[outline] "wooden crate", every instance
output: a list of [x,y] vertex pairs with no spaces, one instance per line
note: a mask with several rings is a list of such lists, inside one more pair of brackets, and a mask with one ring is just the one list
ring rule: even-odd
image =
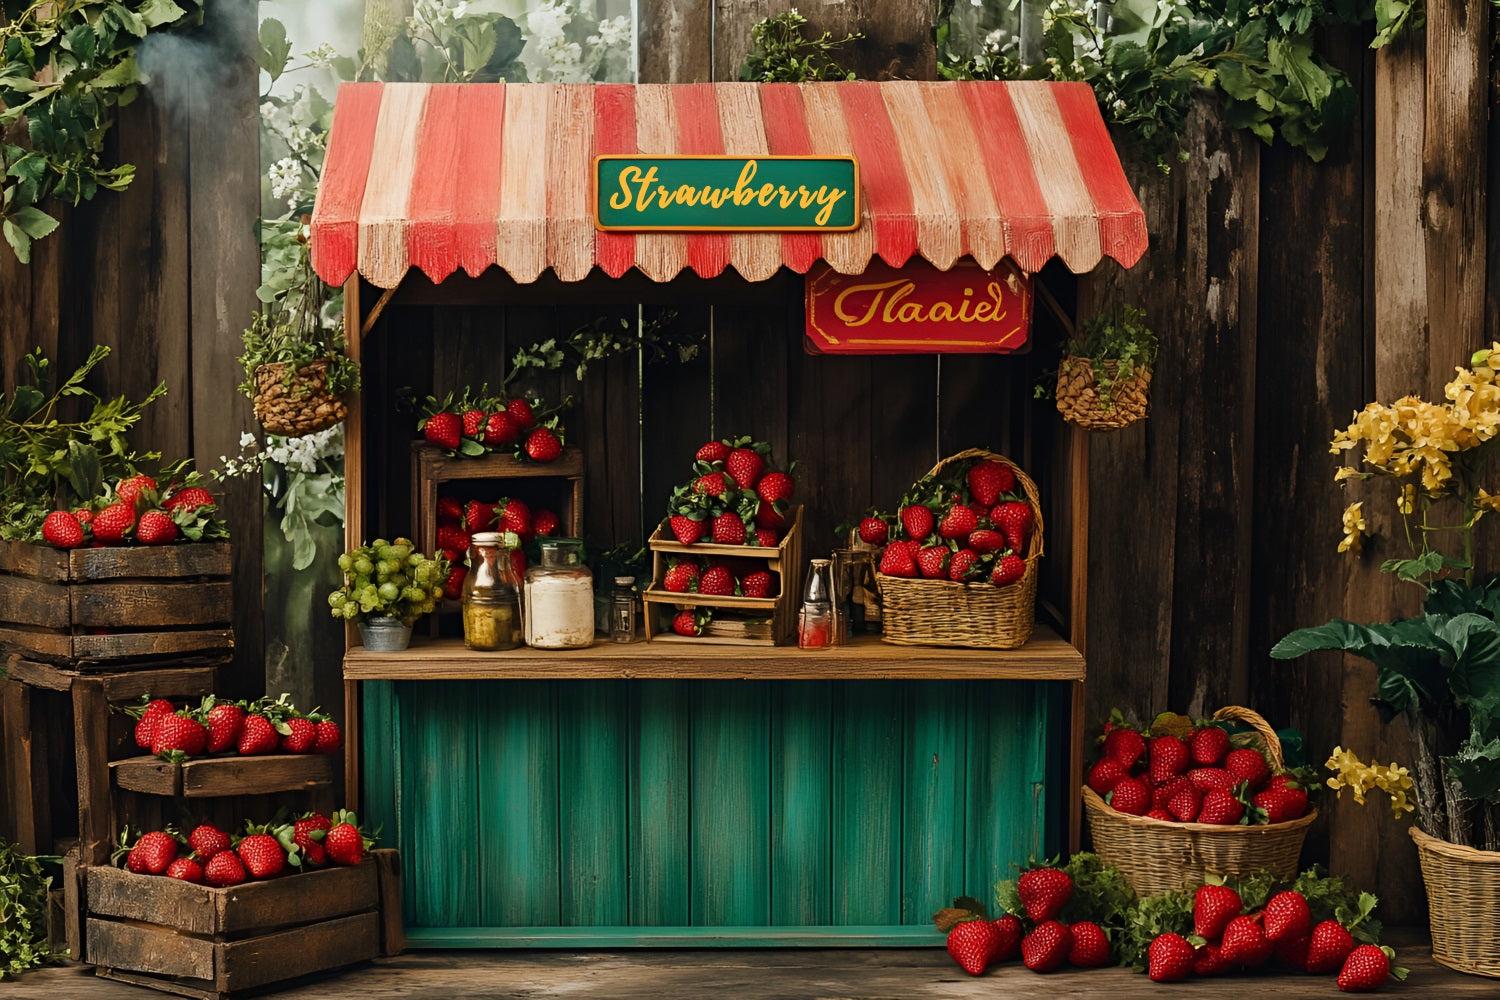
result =
[[[795,641],[796,619],[801,592],[803,508],[797,504],[789,512],[791,527],[776,548],[703,542],[685,545],[677,541],[665,519],[654,531],[648,543],[653,555],[653,583],[644,593],[646,633],[649,641],[706,643],[729,645],[784,645]],[[764,561],[766,569],[779,576],[780,589],[774,598],[759,598],[674,593],[664,590],[663,583],[671,555],[683,555],[704,558],[737,558]],[[688,637],[657,630],[654,611],[662,605],[720,608],[762,616],[769,620],[769,629],[764,631],[753,627],[712,627],[701,637]]]
[[321,791],[331,789],[336,754],[275,754],[249,757],[235,756],[193,759],[180,763],[169,762],[148,754],[112,762],[109,766],[120,789],[144,794],[201,798]]
[[325,869],[227,888],[194,885],[161,876],[142,875],[105,865],[87,870],[85,958],[101,976],[191,997],[219,998],[372,959],[382,954],[382,866],[373,855],[356,867]]
[[[544,464],[522,462],[509,455],[494,453],[471,457],[451,457],[435,446],[419,441],[412,445],[412,509],[415,522],[413,538],[424,553],[431,554],[436,548],[436,509],[439,486],[446,483],[465,482],[478,486],[477,480],[497,485],[507,481],[527,480],[521,498],[533,509],[544,501],[532,499],[542,496],[547,506],[555,505],[562,530],[572,537],[582,537],[584,459],[577,447],[566,447],[556,461]],[[503,495],[498,488],[470,498],[492,502]]]
[[171,546],[85,548],[66,551],[32,543],[0,541],[0,649],[79,670],[116,670],[196,656],[211,660],[227,658],[233,647],[230,543],[185,543]]

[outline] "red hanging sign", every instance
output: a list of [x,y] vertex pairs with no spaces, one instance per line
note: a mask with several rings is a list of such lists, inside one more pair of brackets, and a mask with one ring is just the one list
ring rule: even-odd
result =
[[1029,336],[1032,302],[1031,279],[1008,258],[989,271],[966,259],[945,272],[916,259],[898,270],[874,258],[862,274],[844,275],[823,264],[806,274],[806,346],[809,353],[854,354],[957,353],[1013,353],[1025,347]]

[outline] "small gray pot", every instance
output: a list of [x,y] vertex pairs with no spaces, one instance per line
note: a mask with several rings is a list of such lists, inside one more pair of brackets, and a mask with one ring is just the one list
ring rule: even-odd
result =
[[358,621],[357,626],[366,650],[373,652],[395,652],[407,649],[412,633],[412,625],[404,624],[401,620],[387,616],[377,616]]

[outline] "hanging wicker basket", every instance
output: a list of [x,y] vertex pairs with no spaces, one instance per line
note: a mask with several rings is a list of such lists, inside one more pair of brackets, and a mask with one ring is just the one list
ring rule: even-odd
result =
[[253,404],[255,415],[267,432],[288,437],[300,437],[332,427],[347,418],[347,407],[340,397],[330,394],[328,387],[329,359],[321,359],[297,370],[289,384],[286,378],[288,363],[274,363],[258,366],[255,371],[256,391]]
[[[1297,874],[1300,852],[1308,829],[1317,817],[1315,808],[1297,819],[1281,823],[1249,826],[1170,822],[1118,812],[1085,784],[1082,793],[1095,852],[1105,864],[1117,867],[1140,898],[1202,885],[1209,874],[1242,875],[1265,869],[1288,881]],[[1270,761],[1273,773],[1284,769],[1280,740],[1265,719],[1249,709],[1229,705],[1213,715],[1214,720],[1240,722],[1252,727]]]
[[1034,517],[1022,579],[1000,588],[985,580],[968,583],[937,579],[907,578],[876,574],[882,601],[881,614],[883,641],[894,644],[1009,649],[1021,648],[1030,640],[1034,625],[1039,560],[1043,554],[1043,525],[1038,491],[1034,483],[1017,465],[1001,455],[980,449],[968,449],[940,461],[927,475],[935,476],[950,464],[977,458],[994,460],[1010,468],[1032,508]]
[[[1059,370],[1056,389],[1056,405],[1064,419],[1080,427],[1093,430],[1111,430],[1125,427],[1145,417],[1148,409],[1151,369],[1139,368],[1131,378],[1112,382],[1108,406],[1097,389],[1093,361],[1087,358],[1069,357],[1062,360]],[[1118,362],[1106,361],[1101,365],[1113,380],[1118,371]]]
[[1433,957],[1437,962],[1464,973],[1500,978],[1500,870],[1500,854],[1457,845],[1435,838],[1412,826],[1409,832],[1416,845],[1428,900]]

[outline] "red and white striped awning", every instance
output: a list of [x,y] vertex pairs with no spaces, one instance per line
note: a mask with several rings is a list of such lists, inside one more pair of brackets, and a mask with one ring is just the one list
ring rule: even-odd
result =
[[[414,266],[438,283],[460,268],[474,277],[496,264],[518,282],[532,282],[548,267],[563,281],[581,280],[596,267],[616,278],[633,267],[661,282],[688,268],[705,278],[731,267],[748,280],[764,280],[784,266],[801,273],[821,259],[842,273],[862,273],[873,254],[897,268],[916,254],[944,270],[966,255],[987,269],[1007,255],[1031,273],[1056,256],[1075,272],[1091,270],[1105,255],[1131,267],[1148,246],[1144,219],[1087,85],[1081,83],[904,81],[795,84],[573,85],[541,84],[346,84],[340,89],[312,223],[312,259],[319,277],[336,286],[357,272],[377,287],[392,288]],[[590,203],[593,157],[618,154],[854,155],[859,163],[863,219],[859,228],[848,232],[625,233],[596,231]]]

